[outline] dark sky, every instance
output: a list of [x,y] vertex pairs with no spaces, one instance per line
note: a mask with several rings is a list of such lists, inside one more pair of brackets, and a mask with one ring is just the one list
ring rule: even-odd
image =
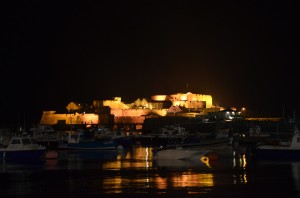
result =
[[156,1],[42,1],[35,0],[31,1],[8,1],[1,6],[1,54],[0,58],[1,70],[1,122],[10,124],[21,115],[38,120],[43,110],[53,110],[65,108],[70,101],[90,103],[95,99],[110,99],[115,96],[120,96],[124,102],[132,102],[136,99],[158,94],[184,93],[188,92],[212,95],[214,104],[226,107],[245,107],[251,112],[268,116],[280,116],[285,108],[286,114],[290,114],[294,108],[299,115],[299,85],[298,81],[299,49],[296,12],[296,6],[289,1],[264,1],[260,0],[232,1],[188,0]]

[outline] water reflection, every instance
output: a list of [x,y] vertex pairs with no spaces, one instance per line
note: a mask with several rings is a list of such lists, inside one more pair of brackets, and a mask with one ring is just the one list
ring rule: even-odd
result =
[[[152,148],[148,147],[135,147],[132,152],[122,151],[118,151],[118,154],[115,161],[109,161],[105,163],[104,163],[102,168],[106,170],[111,170],[132,169],[144,169],[146,170],[152,168],[152,163],[153,159]],[[126,153],[124,156],[124,152]]]
[[300,162],[292,162],[291,167],[292,165],[292,173],[294,181],[294,188],[295,188],[297,192],[297,196],[300,197]]
[[[175,190],[184,191],[189,194],[203,193],[203,189],[210,190],[206,187],[213,187],[215,178],[213,172],[209,172],[215,167],[222,166],[217,164],[217,162],[201,161],[200,159],[197,161],[169,160],[154,160],[153,157],[152,148],[148,147],[136,147],[133,152],[125,156],[119,155],[116,161],[108,161],[103,164],[102,169],[109,170],[118,170],[129,171],[127,172],[122,172],[122,174],[111,177],[110,176],[103,178],[102,188],[107,193],[124,193],[124,190],[128,191],[137,192],[153,191],[153,189],[159,193],[164,193],[169,190]],[[203,188],[200,192],[199,188]],[[135,170],[135,173],[130,171]]]
[[[124,159],[124,155],[119,155],[116,161],[110,161],[103,164],[102,168],[106,170],[126,170],[129,172],[122,172],[122,174],[112,177],[108,176],[103,179],[102,188],[106,193],[124,193],[124,189],[128,194],[128,191],[137,193],[141,193],[146,191],[150,191],[154,189],[159,193],[163,193],[167,189],[187,190],[187,187],[192,188],[186,193],[196,193],[192,191],[194,187],[213,187],[213,173],[205,173],[195,172],[190,168],[194,167],[203,168],[208,168],[207,164],[202,163],[201,161],[195,162],[177,160],[165,161],[164,160],[154,161],[151,147],[136,147],[133,152],[128,154]],[[173,168],[177,168],[175,172],[168,168]],[[177,170],[185,168],[184,171],[177,172],[179,171]],[[135,170],[135,172],[130,171]]]
[[240,155],[236,156],[234,152],[233,154],[233,170],[235,170],[233,176],[233,184],[247,184],[247,174],[246,170],[247,166],[247,159],[245,154]]
[[[277,177],[281,178],[284,173],[287,179],[293,178],[293,186],[299,193],[300,189],[300,162],[286,163],[284,167],[277,167],[273,162],[267,163],[262,162],[254,163],[250,160],[248,153],[241,150],[229,149],[225,151],[218,153],[218,159],[214,160],[200,160],[192,161],[170,160],[153,160],[152,147],[141,147],[137,146],[131,151],[126,152],[120,151],[99,151],[95,152],[87,151],[58,151],[58,159],[51,159],[37,163],[10,163],[3,161],[1,168],[2,185],[0,187],[1,192],[6,195],[14,195],[17,193],[23,196],[29,196],[33,194],[42,195],[49,193],[70,196],[75,196],[83,192],[89,194],[101,196],[115,193],[120,194],[124,193],[131,194],[174,194],[178,196],[186,197],[190,195],[209,194],[224,186],[264,186],[260,182],[268,181],[277,182]],[[282,168],[286,171],[290,169],[290,172],[278,173]],[[266,170],[270,171],[272,174],[268,175]],[[262,181],[258,178],[264,178]]]

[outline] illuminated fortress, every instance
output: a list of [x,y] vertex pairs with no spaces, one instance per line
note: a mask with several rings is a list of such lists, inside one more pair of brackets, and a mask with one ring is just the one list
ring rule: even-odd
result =
[[98,124],[102,125],[117,124],[131,124],[137,126],[137,128],[142,125],[146,116],[172,116],[177,115],[193,117],[205,115],[209,112],[220,110],[220,107],[214,107],[212,103],[212,99],[211,95],[194,94],[189,92],[187,93],[180,93],[169,95],[155,95],[151,97],[151,101],[139,98],[132,103],[126,104],[121,101],[121,97],[116,97],[111,100],[94,100],[92,105],[83,105],[79,103],[71,102],[67,105],[65,113],[58,113],[55,111],[43,111],[42,118],[41,116],[40,124],[51,125],[55,125],[61,123],[69,125],[90,124]]

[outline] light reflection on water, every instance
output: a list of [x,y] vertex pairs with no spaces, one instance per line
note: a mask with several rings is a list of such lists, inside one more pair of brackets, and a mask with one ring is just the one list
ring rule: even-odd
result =
[[[233,174],[233,184],[246,184],[247,182],[247,174],[246,170],[247,166],[247,161],[246,154],[242,154],[237,157],[233,157],[233,169],[241,170],[237,173],[239,174]],[[236,153],[232,154],[235,155],[235,154]]]
[[[204,194],[208,195],[216,191],[215,188],[233,188],[240,185],[244,186],[251,185],[256,186],[253,181],[260,183],[259,177],[263,177],[268,182],[268,176],[261,176],[265,171],[259,172],[261,167],[269,169],[273,168],[277,169],[273,162],[269,164],[263,163],[255,163],[250,160],[246,152],[231,150],[220,152],[218,160],[206,161],[197,160],[193,161],[169,160],[153,160],[152,148],[139,146],[133,148],[132,152],[114,151],[58,151],[58,159],[52,159],[37,163],[12,163],[3,161],[1,168],[2,181],[9,181],[4,185],[0,185],[1,192],[7,195],[20,195],[45,194],[49,193],[60,194],[67,193],[75,196],[82,192],[98,195],[120,194],[124,193],[135,194],[166,194],[175,193],[183,196]],[[292,173],[291,177],[294,182],[294,187],[299,193],[299,173],[300,162],[294,162],[294,163],[284,165],[285,169],[290,169]],[[272,182],[276,181],[274,174],[269,176]],[[252,169],[257,170],[260,174],[255,173]],[[220,191],[220,196],[224,193]]]
[[[156,167],[158,163],[153,161],[152,149],[148,147],[136,147],[133,152],[129,152],[125,155],[119,151],[116,157],[116,160],[103,162],[101,170],[130,171],[125,174],[121,174],[104,177],[103,179],[101,188],[104,193],[123,193],[125,189],[132,189],[132,192],[143,192],[147,189],[157,189],[157,191],[162,192],[166,189],[172,188],[173,189],[184,189],[191,188],[191,189],[188,193],[195,193],[192,188],[197,187],[212,187],[214,184],[213,180],[214,178],[212,173],[192,172],[192,166],[199,168],[208,168],[204,170],[210,170],[205,163],[204,165],[201,161],[193,162],[171,161],[162,163],[163,167]],[[171,174],[165,173],[169,170],[163,168],[169,167],[169,166],[177,168],[186,168],[182,171],[175,174]],[[145,172],[130,172],[133,170],[146,171],[150,171],[149,173]],[[180,164],[177,166],[173,165]]]
[[[159,193],[164,193],[166,189],[183,190],[188,194],[203,193],[204,191],[199,191],[199,188],[203,188],[207,190],[215,185],[215,179],[213,171],[212,173],[213,167],[221,166],[215,162],[211,164],[209,162],[203,163],[200,159],[195,161],[169,160],[153,160],[152,148],[148,147],[135,147],[132,152],[129,151],[125,153],[123,151],[119,151],[110,155],[105,155],[108,153],[103,153],[102,161],[95,166],[94,163],[89,164],[85,164],[85,161],[79,160],[79,156],[69,154],[65,156],[67,160],[68,166],[64,166],[68,169],[98,168],[100,170],[109,171],[113,171],[113,173],[102,176],[101,185],[100,184],[102,193],[122,193],[126,192],[135,193],[141,193],[146,191],[155,189]],[[225,160],[230,164],[221,168],[231,168],[230,158]],[[60,167],[58,164],[58,170]]]
[[[107,170],[112,169],[110,170],[130,169],[146,169],[146,170],[152,167],[152,160],[153,162],[152,153],[152,149],[148,147],[135,147],[132,152],[128,151],[118,151],[118,153],[115,161],[109,161],[103,164],[103,169]],[[123,153],[126,152],[125,154]]]

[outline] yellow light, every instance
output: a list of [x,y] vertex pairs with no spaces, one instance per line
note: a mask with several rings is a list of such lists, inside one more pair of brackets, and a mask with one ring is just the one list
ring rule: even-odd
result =
[[205,156],[202,156],[200,159],[200,161],[206,165],[207,167],[211,168],[210,164],[209,163],[209,157]]

